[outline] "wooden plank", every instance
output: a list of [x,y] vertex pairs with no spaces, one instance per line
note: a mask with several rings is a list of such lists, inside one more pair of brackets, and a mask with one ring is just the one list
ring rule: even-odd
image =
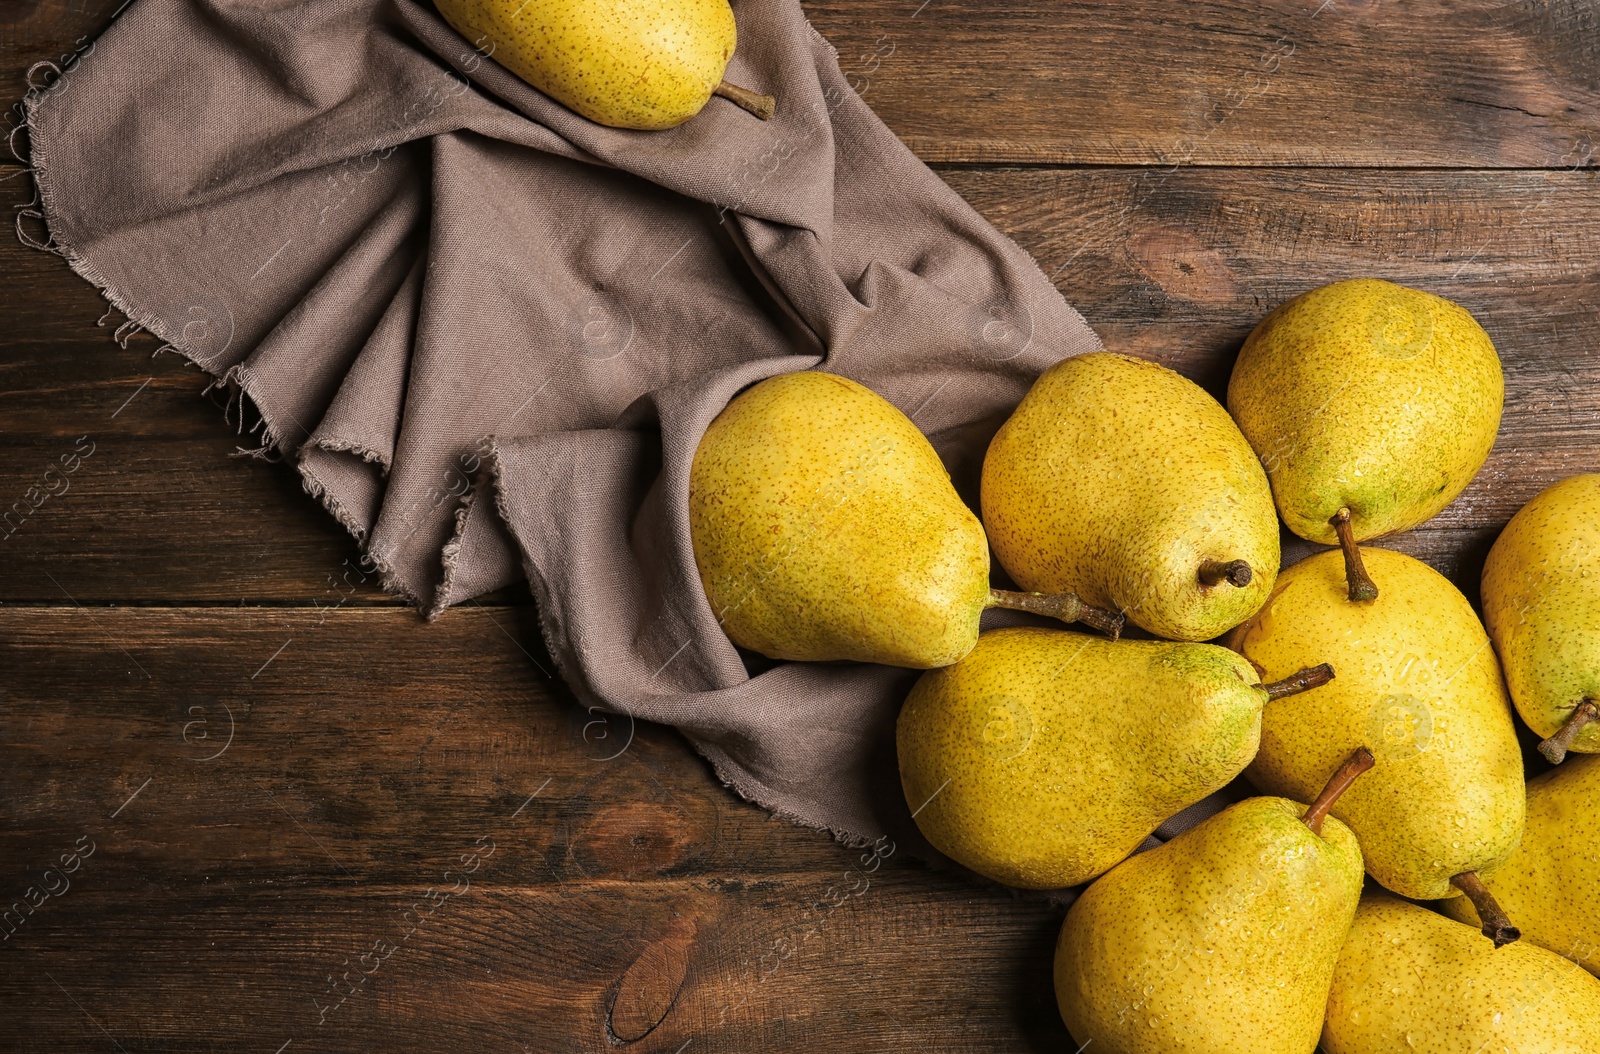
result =
[[[841,66],[866,99],[917,154],[931,161],[1103,164],[1520,166],[1565,167],[1584,160],[1600,139],[1600,86],[1593,77],[1600,51],[1595,10],[1574,0],[1535,5],[1428,0],[1399,4],[1346,0],[1165,0],[1135,5],[1049,0],[807,0],[805,13],[839,50]],[[85,0],[70,4],[11,0],[0,14],[0,78],[20,93],[24,69],[40,59],[60,61],[101,29],[122,0]]]
[[[622,1046],[634,990],[654,986],[663,1003],[650,1027],[625,1048],[652,1054],[760,1051],[1072,1051],[1050,992],[1050,965],[1059,912],[909,871],[878,873],[860,895],[827,909],[855,879],[845,867],[776,884],[631,882],[610,888],[569,884],[528,885],[496,857],[484,862],[478,882],[427,916],[424,886],[451,889],[440,862],[418,868],[414,886],[325,891],[266,886],[244,893],[208,890],[203,872],[192,871],[139,890],[100,887],[90,868],[133,849],[106,837],[76,883],[8,942],[0,972],[10,1034],[30,1037],[29,1050],[214,1051],[343,1050],[588,1052]],[[651,960],[675,952],[683,961],[670,973]]]
[[[1600,445],[1590,425],[1600,411],[1600,359],[1591,340],[1600,296],[1600,263],[1590,249],[1600,234],[1600,207],[1590,173],[1187,169],[1146,179],[1136,170],[947,169],[950,184],[1034,256],[1113,348],[1166,362],[1221,396],[1238,345],[1269,307],[1319,283],[1356,275],[1387,277],[1449,296],[1471,308],[1493,335],[1505,363],[1508,396],[1500,440],[1485,470],[1458,501],[1413,537],[1392,543],[1426,554],[1475,596],[1476,566],[1498,527],[1541,488],[1569,474],[1600,469]],[[85,602],[145,600],[326,602],[358,555],[353,544],[284,468],[227,458],[239,443],[214,406],[196,397],[205,379],[175,358],[119,349],[95,323],[96,310],[53,310],[79,300],[85,288],[55,258],[0,243],[0,265],[24,276],[29,316],[0,344],[0,509],[21,498],[46,467],[86,434],[98,445],[66,494],[49,502],[2,546],[0,594],[14,601],[62,603],[64,591]],[[380,593],[365,588],[353,602],[383,601]]]
[[148,778],[136,820],[145,864],[199,863],[219,884],[249,886],[266,879],[324,884],[403,880],[418,846],[450,847],[519,808],[532,827],[516,860],[562,880],[799,870],[834,865],[842,851],[823,834],[777,823],[729,794],[671,730],[582,710],[555,678],[529,607],[492,609],[468,605],[429,625],[408,611],[385,608],[7,608],[0,612],[0,669],[5,669],[3,717],[10,764],[0,777],[7,808],[0,859],[26,859],[20,844],[36,831],[69,828],[80,817],[106,817]]
[[1130,164],[1561,167],[1586,158],[1600,140],[1593,10],[1568,1],[1528,8],[1483,0],[1467,3],[1433,0],[1400,5],[1343,0],[1276,0],[1112,4],[1047,0],[930,0],[926,3],[825,1],[806,5],[811,19],[840,49],[841,65],[869,103],[911,148],[928,161]]
[[[922,868],[893,853],[874,858],[737,801],[671,731],[642,725],[620,753],[582,726],[591,720],[533,665],[547,661],[526,618],[468,609],[425,627],[403,611],[340,609],[317,626],[305,611],[160,609],[0,610],[0,735],[6,745],[0,854],[10,865],[0,909],[49,893],[0,923],[0,989],[9,1031],[49,1050],[118,1043],[124,1050],[277,1049],[437,1049],[466,1042],[537,1051],[593,1050],[627,1034],[645,1051],[795,1049],[1035,1049],[1066,1044],[1049,991],[1049,959],[1060,911]],[[385,959],[359,960],[381,939],[394,947]]]
[[[239,439],[221,421],[219,412],[190,394],[172,399],[176,420],[187,418],[200,435],[178,438],[138,434],[131,408],[115,420],[62,408],[60,435],[0,434],[0,516],[0,589],[5,604],[180,600],[239,604],[264,600],[332,604],[399,603],[384,596],[351,537],[301,486],[297,474],[283,466],[234,457]],[[88,449],[69,476],[61,471],[61,459]]]

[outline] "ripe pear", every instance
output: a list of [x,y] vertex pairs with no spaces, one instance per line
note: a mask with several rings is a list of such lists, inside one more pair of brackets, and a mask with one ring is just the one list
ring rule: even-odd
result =
[[1341,675],[1332,686],[1299,699],[1278,701],[1265,708],[1260,751],[1245,775],[1263,792],[1305,800],[1352,749],[1368,745],[1378,763],[1333,809],[1360,839],[1368,871],[1380,884],[1406,897],[1441,900],[1464,892],[1473,898],[1487,933],[1499,941],[1514,939],[1515,930],[1496,909],[1475,874],[1503,862],[1522,836],[1524,813],[1523,765],[1509,704],[1493,649],[1469,603],[1449,581],[1413,557],[1380,548],[1363,552],[1381,591],[1373,602],[1354,602],[1347,598],[1340,552],[1326,550],[1283,571],[1273,596],[1255,617],[1235,629],[1228,642],[1269,679],[1293,670],[1309,655],[1331,662]]
[[1376,891],[1363,896],[1335,970],[1322,1039],[1325,1054],[1587,1054],[1600,1050],[1600,981],[1563,957],[1528,942],[1495,949],[1469,928],[1431,911]]
[[983,467],[981,502],[984,522],[997,556],[1011,577],[1026,590],[1072,591],[1091,604],[1116,610],[1157,636],[1190,642],[1215,638],[1253,613],[1270,593],[1280,561],[1279,531],[1266,474],[1228,413],[1199,386],[1161,365],[1110,353],[1092,353],[1066,359],[1044,372],[990,444]]
[[1242,348],[1229,383],[1226,404],[1268,471],[1277,507],[1290,531],[1308,540],[1331,545],[1337,540],[1334,519],[1344,509],[1355,542],[1408,529],[1435,515],[1460,493],[1485,461],[1498,431],[1504,395],[1501,365],[1489,336],[1464,308],[1438,296],[1375,279],[1353,279],[1313,289],[1276,308],[1254,329]]
[[847,659],[919,668],[949,665],[969,653],[977,639],[980,614],[987,607],[1007,607],[1088,623],[1115,635],[1122,621],[1109,613],[1089,609],[1071,595],[1044,596],[989,589],[989,548],[978,519],[959,497],[931,444],[903,413],[866,387],[834,374],[806,371],[766,379],[734,398],[705,431],[691,465],[688,501],[691,538],[701,582],[714,613],[733,642],[773,658],[818,661]]
[[1574,476],[1545,489],[1515,515],[1492,547],[1483,571],[1481,589],[1485,621],[1500,658],[1512,700],[1525,722],[1546,740],[1539,747],[1549,761],[1559,765],[1569,749],[1586,754],[1600,750],[1600,666],[1600,474]]
[[[1595,809],[1600,800],[1600,757],[1581,756],[1527,783],[1527,815],[1524,835],[1518,847],[1505,862],[1484,876],[1484,881],[1502,907],[1519,924],[1525,939],[1573,960],[1592,973],[1600,974],[1600,876],[1600,818]],[[1472,922],[1470,911],[1458,898],[1441,902],[1440,909],[1459,921]]]
[[1258,797],[1239,802],[1160,846],[1126,860],[1096,882],[1070,907],[1056,947],[1054,977],[1059,1007],[1068,1030],[1083,1047],[1104,1054],[1309,1054],[1317,1045],[1335,965],[1359,903],[1363,880],[1361,851],[1350,829],[1326,815],[1327,807],[1372,758],[1367,754],[1352,758],[1312,809],[1278,797]]
[[713,94],[722,95],[765,120],[772,115],[774,99],[725,82],[722,77],[736,44],[736,23],[728,0],[435,0],[441,16],[472,43],[526,82],[592,121],[616,128],[648,130],[675,127],[699,113]]
[[1114,641],[1056,629],[1014,628],[986,632],[967,659],[919,678],[898,717],[897,740],[902,787],[919,828],[936,848],[976,872],[1012,886],[1044,889],[1069,887],[1099,876],[1135,850],[1162,822],[1232,781],[1256,752],[1262,708],[1273,695],[1309,689],[1331,678],[1332,670],[1305,671],[1276,685],[1261,685],[1247,661],[1217,645],[1147,641]]

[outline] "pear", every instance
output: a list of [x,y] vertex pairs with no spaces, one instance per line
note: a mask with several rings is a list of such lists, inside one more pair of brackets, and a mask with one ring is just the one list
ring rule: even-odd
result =
[[1048,889],[1076,885],[1100,875],[1128,856],[1164,821],[1232,781],[1256,752],[1262,708],[1270,698],[1324,684],[1333,674],[1325,666],[1272,685],[1261,685],[1249,663],[1218,645],[1151,641],[1115,641],[1053,628],[1010,628],[986,632],[968,657],[951,667],[922,675],[897,719],[897,747],[903,789],[919,829],[937,849],[980,874],[1015,887]]
[[1325,1054],[1591,1054],[1600,1049],[1600,981],[1563,957],[1527,942],[1495,950],[1468,927],[1431,911],[1375,891],[1363,897],[1335,970],[1322,1039]]
[[1480,584],[1486,625],[1500,657],[1512,701],[1528,726],[1545,738],[1539,749],[1552,764],[1560,764],[1569,749],[1586,753],[1600,752],[1600,655],[1600,474],[1574,476],[1544,490],[1514,516],[1489,552]]
[[1372,761],[1371,753],[1357,752],[1310,809],[1282,798],[1264,797],[1241,801],[1158,847],[1125,861],[1092,885],[1069,909],[1056,949],[1054,981],[1063,1021],[1082,1048],[1105,1054],[1311,1054],[1317,1045],[1335,965],[1356,911],[1363,883],[1361,850],[1348,827],[1326,816],[1328,807]]
[[1199,386],[1161,365],[1110,353],[1092,353],[1066,359],[1044,372],[990,444],[983,467],[981,502],[984,522],[998,559],[1012,578],[1026,590],[1074,592],[1090,604],[1124,612],[1131,621],[1162,638],[1191,641],[1215,638],[1253,613],[1270,593],[1280,561],[1279,531],[1266,474],[1227,412]]
[[1007,607],[1089,624],[1115,635],[1121,628],[1120,617],[1085,606],[1073,595],[1044,596],[989,589],[989,547],[978,519],[959,498],[933,446],[904,414],[866,387],[838,375],[806,371],[766,379],[734,398],[705,431],[691,464],[688,500],[691,540],[701,581],[714,613],[733,642],[772,658],[817,661],[847,659],[918,668],[949,665],[969,653],[978,637],[980,615],[987,607]]
[[[1276,505],[1290,531],[1310,541],[1327,544],[1339,541],[1352,553],[1357,542],[1408,529],[1435,515],[1460,493],[1485,461],[1498,431],[1504,395],[1501,365],[1489,336],[1465,309],[1441,297],[1379,280],[1354,278],[1308,291],[1273,310],[1247,338],[1230,378],[1226,404],[1270,475]],[[1371,586],[1351,567],[1350,599],[1370,599]],[[1340,538],[1335,521],[1343,511],[1348,537]]]
[[534,87],[596,123],[618,128],[649,130],[675,127],[699,113],[715,93],[766,120],[775,110],[773,98],[723,81],[723,74],[736,45],[736,23],[728,0],[435,0],[441,16],[473,44]]
[[1515,930],[1496,907],[1475,872],[1495,867],[1509,855],[1522,835],[1525,793],[1521,752],[1495,654],[1470,604],[1449,581],[1413,557],[1383,549],[1366,549],[1365,557],[1382,592],[1370,603],[1349,601],[1339,551],[1325,551],[1285,569],[1269,602],[1227,640],[1267,678],[1291,672],[1308,656],[1332,663],[1341,675],[1332,686],[1303,698],[1276,702],[1265,708],[1260,750],[1245,775],[1264,792],[1302,800],[1315,793],[1328,772],[1358,746],[1369,746],[1377,764],[1333,809],[1360,839],[1369,874],[1392,891],[1417,899],[1440,899],[1464,893],[1473,898],[1487,935],[1499,942],[1515,939]]
[[[1518,847],[1505,862],[1483,877],[1486,884],[1506,912],[1518,922],[1525,939],[1571,959],[1593,973],[1600,974],[1600,901],[1600,820],[1595,807],[1600,801],[1600,757],[1581,756],[1528,782],[1526,829]],[[1473,921],[1459,897],[1439,904],[1444,913],[1461,921]]]

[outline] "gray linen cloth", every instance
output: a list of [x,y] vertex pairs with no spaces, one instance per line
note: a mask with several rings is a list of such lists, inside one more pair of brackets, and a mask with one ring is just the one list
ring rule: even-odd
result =
[[487,58],[490,43],[463,40],[430,6],[410,0],[136,0],[97,42],[26,99],[36,200],[18,219],[130,318],[212,375],[258,417],[259,455],[285,458],[382,571],[384,584],[435,618],[452,605],[528,577],[549,651],[582,703],[678,727],[742,796],[857,844],[906,827],[892,751],[893,718],[914,674],[870,665],[764,663],[738,653],[715,622],[696,574],[686,516],[687,470],[702,430],[742,386],[785,371],[818,367],[852,377],[884,395],[927,432],[970,501],[986,440],[1045,366],[1100,342],[1035,265],[913,156],[866,106],[795,0],[738,0],[739,43],[727,77],[778,98],[777,116],[766,124],[720,99],[676,130],[637,133],[600,127],[553,102]]

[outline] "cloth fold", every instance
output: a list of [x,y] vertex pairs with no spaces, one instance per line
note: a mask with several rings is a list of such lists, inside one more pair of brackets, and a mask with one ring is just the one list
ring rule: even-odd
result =
[[136,0],[81,60],[25,102],[38,204],[18,220],[43,220],[53,249],[130,318],[248,400],[261,417],[262,452],[284,457],[381,570],[384,584],[436,618],[450,606],[527,576],[548,647],[580,701],[679,727],[735,790],[776,812],[858,844],[910,828],[893,760],[893,717],[914,673],[860,664],[768,664],[740,654],[717,626],[696,574],[685,509],[690,461],[703,429],[743,386],[788,370],[820,368],[850,376],[886,396],[927,432],[970,501],[987,438],[1045,366],[1100,343],[1028,256],[986,222],[906,149],[854,93],[833,49],[808,25],[796,0],[737,0],[739,40],[728,78],[778,97],[778,114],[765,124],[719,98],[678,129],[638,133],[600,127],[561,107],[491,61],[493,41],[465,41],[427,5],[408,0]]

